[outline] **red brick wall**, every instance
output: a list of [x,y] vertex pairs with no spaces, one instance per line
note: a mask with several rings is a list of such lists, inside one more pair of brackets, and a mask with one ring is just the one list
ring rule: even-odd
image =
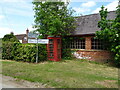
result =
[[91,36],[89,37],[85,37],[85,49],[87,50],[91,50]]
[[92,61],[105,62],[108,60],[114,59],[113,58],[113,56],[111,52],[103,50],[78,50],[76,51],[79,56],[77,58],[83,59],[87,59]]
[[104,50],[92,50],[91,47],[91,38],[95,36],[81,36],[85,38],[85,50],[81,49],[83,50],[77,50],[74,54],[75,57],[81,59],[86,59],[94,61],[102,62],[106,62],[108,60],[113,60],[113,56],[111,52]]

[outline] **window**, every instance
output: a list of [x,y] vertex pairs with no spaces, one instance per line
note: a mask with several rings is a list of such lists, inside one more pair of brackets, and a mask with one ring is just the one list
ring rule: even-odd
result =
[[27,37],[24,37],[24,41],[27,41]]
[[85,49],[85,38],[75,37],[74,36],[73,41],[72,39],[68,47],[72,49]]
[[54,47],[53,43],[54,43],[53,39],[49,39],[49,58],[54,58],[53,47]]
[[91,38],[91,49],[96,49],[103,50],[104,48],[103,49],[103,44],[101,40],[93,38]]

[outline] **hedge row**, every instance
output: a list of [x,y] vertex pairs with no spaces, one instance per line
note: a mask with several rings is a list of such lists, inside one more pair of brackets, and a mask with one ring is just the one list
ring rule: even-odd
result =
[[[23,44],[15,42],[3,42],[2,45],[2,59],[14,60],[18,61],[31,62],[35,62],[36,60],[36,53],[37,51],[36,44]],[[38,62],[47,60],[47,56],[46,45],[38,44],[38,54],[39,52],[38,57]]]

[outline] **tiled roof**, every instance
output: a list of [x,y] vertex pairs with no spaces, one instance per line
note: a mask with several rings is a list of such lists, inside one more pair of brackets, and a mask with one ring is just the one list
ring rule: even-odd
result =
[[[75,31],[73,31],[72,35],[78,35],[91,34],[95,34],[95,32],[100,30],[98,27],[98,21],[100,21],[100,15],[98,14],[90,14],[92,15],[88,15],[77,17],[76,18],[77,27]],[[110,11],[108,14],[108,15],[107,19],[111,19],[111,20],[115,19],[116,13],[115,15],[115,11]]]
[[22,40],[26,35],[27,34],[18,34],[20,35],[15,35],[18,40]]

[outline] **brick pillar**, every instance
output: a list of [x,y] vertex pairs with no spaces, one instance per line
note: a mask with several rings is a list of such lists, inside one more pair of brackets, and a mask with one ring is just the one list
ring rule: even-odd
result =
[[86,37],[85,40],[85,49],[87,50],[91,50],[91,37]]

